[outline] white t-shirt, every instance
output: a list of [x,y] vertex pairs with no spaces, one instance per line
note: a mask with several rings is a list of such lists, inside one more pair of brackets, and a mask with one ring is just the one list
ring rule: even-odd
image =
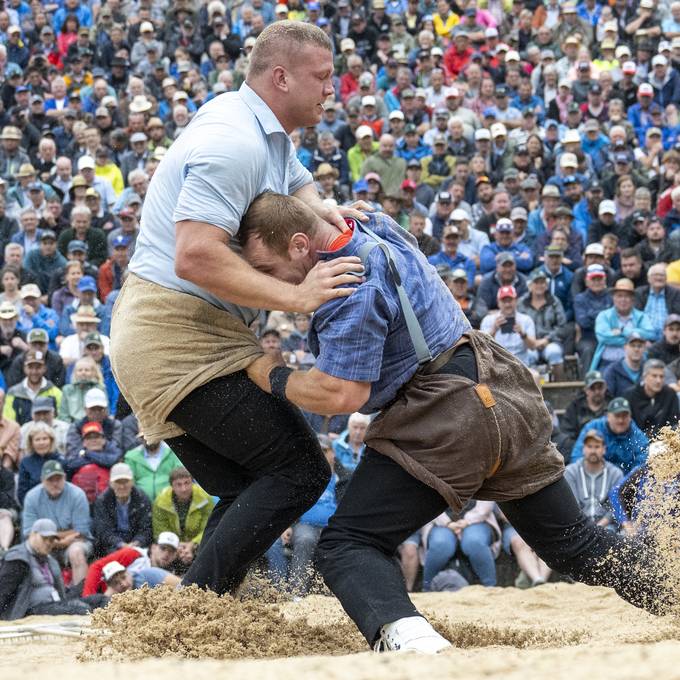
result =
[[[500,329],[494,336],[493,331],[493,325],[500,312],[495,311],[486,315],[483,319],[480,326],[480,330],[489,334],[504,348],[515,356],[519,358],[526,354],[527,350],[525,342],[520,334],[516,332],[503,333]],[[535,338],[535,325],[530,316],[519,312],[515,312],[515,323],[521,328],[523,333]]]

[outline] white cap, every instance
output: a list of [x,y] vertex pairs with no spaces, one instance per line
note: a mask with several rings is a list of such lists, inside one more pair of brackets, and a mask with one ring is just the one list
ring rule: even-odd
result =
[[371,95],[367,95],[361,98],[361,105],[364,106],[376,106],[376,98]]
[[128,464],[121,462],[122,463],[117,463],[111,467],[109,481],[126,480],[133,480],[134,478],[133,472]]
[[505,62],[514,61],[520,62],[520,56],[518,52],[514,50],[511,50],[506,53],[505,58]]
[[84,404],[85,408],[100,407],[108,408],[108,400],[106,394],[100,388],[92,388],[85,394]]
[[397,119],[401,120],[405,120],[405,117],[402,111],[398,109],[394,109],[388,116],[389,120]]
[[485,140],[489,141],[491,138],[491,134],[488,128],[480,128],[475,131],[475,140],[478,141]]
[[615,51],[615,55],[617,59],[621,59],[625,57],[631,58],[631,51],[628,46],[624,44],[625,45],[618,45]]
[[354,40],[350,38],[345,38],[341,40],[340,45],[341,52],[348,50],[353,50],[356,46]]
[[672,43],[667,40],[663,40],[659,42],[658,48],[658,52],[660,53],[667,50],[671,50],[672,48]]
[[609,21],[605,22],[603,28],[604,32],[612,31],[613,32],[618,32],[618,25],[616,21],[615,20],[613,21]]
[[578,167],[578,161],[576,155],[568,152],[563,154],[560,158],[560,167],[574,167],[574,168]]
[[563,143],[580,143],[581,139],[578,130],[574,129],[569,129],[564,133]]
[[140,33],[147,32],[152,32],[154,31],[154,27],[152,23],[148,21],[143,21],[140,26]]
[[498,37],[499,33],[497,29],[493,27],[490,27],[485,30],[485,37],[487,38],[491,38]]
[[355,139],[359,140],[367,136],[373,137],[373,131],[371,127],[366,125],[362,125],[357,128],[355,135]]
[[470,221],[470,217],[468,213],[464,209],[457,208],[450,214],[449,220],[454,221],[460,221],[464,220],[466,221]]
[[600,204],[598,210],[599,215],[607,214],[616,215],[616,206],[613,200],[603,200]]
[[570,89],[571,89],[572,85],[571,80],[567,78],[563,78],[559,80],[558,87],[566,87]]
[[584,254],[587,255],[595,255],[604,256],[604,246],[600,243],[590,243],[586,248]]
[[653,57],[652,62],[652,66],[663,65],[661,66],[666,66],[668,62],[667,58],[663,55],[662,54],[658,54]]
[[503,123],[494,123],[490,129],[492,138],[495,138],[501,136],[507,136],[507,129]]
[[104,581],[108,583],[116,574],[127,571],[126,569],[120,562],[116,561],[112,561],[104,565],[102,569],[102,574]]
[[171,546],[176,550],[179,546],[180,541],[178,536],[174,533],[169,531],[165,531],[160,533],[156,542],[159,545]]
[[460,91],[457,87],[453,86],[448,88],[445,91],[445,98],[455,97],[459,97],[461,93],[460,92]]
[[78,161],[77,166],[79,171],[86,169],[95,169],[95,163],[94,159],[90,156],[82,156]]

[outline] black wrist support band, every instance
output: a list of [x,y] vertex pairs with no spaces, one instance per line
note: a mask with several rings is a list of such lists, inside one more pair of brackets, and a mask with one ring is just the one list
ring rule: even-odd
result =
[[288,380],[294,369],[284,366],[276,366],[269,372],[269,381],[272,395],[281,399],[286,399],[285,391]]

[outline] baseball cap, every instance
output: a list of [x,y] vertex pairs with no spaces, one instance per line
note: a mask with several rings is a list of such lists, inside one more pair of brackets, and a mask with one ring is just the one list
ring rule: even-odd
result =
[[361,98],[361,105],[364,106],[371,106],[375,107],[376,105],[376,98],[371,95],[367,95]]
[[511,285],[506,286],[501,286],[498,291],[497,298],[499,300],[509,298],[517,299],[517,293],[515,287]]
[[550,184],[546,184],[543,188],[541,193],[542,197],[549,197],[560,198],[560,193],[559,189],[556,185]]
[[502,265],[510,263],[515,263],[515,259],[513,254],[509,251],[502,251],[496,255],[495,259],[496,263]]
[[43,465],[41,471],[41,482],[54,476],[60,476],[64,477],[65,475],[64,469],[60,461],[56,460],[47,460]]
[[[410,134],[417,133],[417,129],[416,125],[412,123],[408,123],[404,128],[404,134]],[[433,143],[446,143],[446,137],[443,135],[436,135]]]
[[360,179],[354,183],[352,188],[354,193],[368,192],[368,182],[364,179]]
[[179,538],[174,532],[166,531],[160,533],[156,542],[160,546],[170,546],[176,549],[178,548],[180,543]]
[[92,276],[83,276],[78,283],[77,287],[80,292],[97,292],[97,286],[95,280]]
[[467,283],[467,274],[465,270],[461,268],[455,268],[451,273],[451,279],[454,281],[461,280],[465,280]]
[[528,215],[526,209],[520,206],[519,206],[512,209],[510,216],[510,218],[512,221],[520,219],[523,220],[528,220]]
[[652,66],[656,66],[659,65],[666,66],[668,62],[668,61],[665,56],[661,54],[658,54],[653,57],[652,62]]
[[621,413],[631,413],[631,408],[628,400],[623,397],[616,397],[610,401],[607,408],[607,412],[612,414]]
[[495,227],[495,231],[500,232],[508,233],[513,231],[513,227],[511,219],[506,218],[500,218],[496,223]]
[[664,327],[668,326],[675,323],[680,324],[680,314],[669,314],[666,318],[664,323]]
[[[580,143],[581,139],[578,130],[570,129],[565,132],[563,139],[563,143]],[[560,164],[564,166],[562,159],[566,153],[560,160]]]
[[40,288],[35,284],[25,284],[21,289],[20,293],[22,298],[30,297],[34,297],[39,298],[41,294]]
[[48,240],[52,240],[56,241],[56,236],[55,232],[49,229],[45,229],[42,233],[39,240],[41,241]]
[[368,172],[364,177],[364,178],[367,182],[372,180],[381,183],[381,178],[379,174],[375,172]]
[[588,388],[595,384],[602,383],[606,383],[601,372],[596,370],[586,372],[585,379],[585,387]]
[[133,480],[134,476],[130,467],[128,464],[122,462],[116,464],[111,467],[110,472],[110,481],[125,480]]
[[83,343],[85,348],[91,345],[97,345],[103,348],[103,343],[100,334],[96,332],[92,332],[87,334],[84,339]]
[[355,136],[357,140],[359,140],[368,136],[373,137],[373,132],[372,128],[366,125],[361,125],[356,129]]
[[28,332],[27,339],[28,343],[38,342],[49,343],[49,338],[47,332],[43,329],[33,329]]
[[12,302],[8,301],[5,301],[0,304],[0,319],[11,319],[18,316],[18,312],[16,308]]
[[395,109],[389,115],[389,119],[391,120],[396,119],[401,120],[405,120],[405,116],[401,110]]
[[98,388],[92,388],[85,394],[84,404],[85,408],[100,407],[108,408],[108,400],[104,391]]
[[78,171],[85,169],[95,169],[95,163],[94,159],[90,156],[82,156],[78,161],[77,165]]
[[598,430],[594,429],[589,429],[585,434],[583,439],[584,443],[589,439],[594,439],[604,443],[604,438]]
[[600,131],[600,126],[597,120],[593,118],[589,118],[586,122],[583,129],[587,132],[594,131]]
[[449,222],[456,222],[465,220],[466,221],[470,221],[470,218],[467,212],[462,209],[458,208],[453,210],[449,218]]
[[592,243],[585,247],[584,255],[595,255],[604,256],[604,246],[600,243]]
[[485,140],[487,141],[491,139],[491,134],[489,130],[485,128],[480,128],[475,131],[475,141],[480,141]]
[[417,187],[417,184],[412,180],[406,179],[402,182],[401,186],[401,190],[410,190],[414,191]]
[[444,191],[437,193],[436,198],[437,202],[442,203],[449,203],[452,201],[452,197],[451,193]]
[[[588,279],[600,277],[606,277],[606,272],[603,266],[599,264],[592,264],[587,267],[586,274],[586,278]],[[598,244],[592,244],[595,245],[600,245]]]
[[126,568],[119,562],[114,560],[104,565],[102,569],[102,577],[104,581],[108,583],[113,577],[119,573],[126,571]]
[[49,411],[53,411],[55,408],[54,401],[49,397],[37,397],[34,401],[31,408],[31,415],[38,413]]
[[532,271],[527,280],[531,283],[539,279],[544,279],[545,281],[548,277],[546,272],[542,269],[536,269]]
[[652,85],[648,83],[643,83],[638,87],[637,94],[639,96],[646,96],[653,97],[654,91]]
[[478,186],[483,183],[491,183],[489,177],[485,175],[480,175],[476,180],[475,184]]
[[564,254],[564,250],[560,246],[551,244],[547,246],[544,250],[544,255],[548,257],[562,257]]
[[43,537],[58,537],[58,528],[54,521],[48,518],[42,518],[34,521],[31,527],[31,533],[37,533]]
[[521,183],[520,188],[524,190],[527,189],[538,189],[539,185],[538,180],[535,175],[530,175],[524,179]]
[[622,66],[622,74],[633,75],[636,73],[637,69],[636,63],[632,61],[625,61]]
[[[564,152],[560,158],[560,166],[563,168],[571,167],[574,168],[578,167],[578,160],[575,154],[567,152]],[[566,140],[566,134],[565,136],[565,142]],[[580,142],[580,136],[578,140]]]
[[514,179],[518,179],[519,177],[519,172],[516,168],[512,167],[504,171],[503,176],[503,180]]
[[491,126],[491,136],[494,138],[501,136],[507,136],[507,130],[506,126],[502,123],[496,123]]
[[100,422],[92,421],[88,421],[82,426],[81,430],[81,434],[83,438],[93,433],[103,435],[103,428]]
[[82,240],[74,239],[69,242],[67,249],[68,253],[81,252],[88,253],[88,247],[86,243]]
[[613,200],[602,200],[598,209],[598,214],[601,215],[605,214],[616,215],[616,206]]
[[407,164],[407,168],[414,168],[423,169],[419,160],[415,158],[413,158],[409,160]]
[[[578,178],[574,175],[568,175],[563,178],[563,183],[565,186],[569,184],[575,184],[579,183]],[[569,214],[573,216],[573,212],[570,209],[563,206],[557,210],[569,210]]]
[[116,249],[117,248],[127,248],[131,241],[131,237],[121,234],[117,236],[112,240],[112,248]]

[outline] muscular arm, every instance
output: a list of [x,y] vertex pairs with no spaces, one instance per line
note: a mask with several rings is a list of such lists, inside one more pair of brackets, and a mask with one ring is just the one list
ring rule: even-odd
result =
[[335,288],[341,284],[356,283],[356,277],[343,272],[352,270],[361,272],[362,266],[358,257],[338,258],[331,263],[319,263],[311,270],[303,283],[299,285],[289,284],[260,273],[254,269],[228,247],[230,236],[226,231],[207,223],[185,220],[176,223],[176,248],[175,271],[178,276],[189,281],[221,298],[240,305],[292,312],[312,312],[326,300],[351,294],[352,289]]
[[[349,414],[356,411],[367,402],[370,394],[370,383],[344,380],[324,373],[316,368],[306,371],[297,371],[290,375],[286,388],[286,398],[303,409],[321,415]],[[269,381],[269,373],[274,366],[278,365],[278,360],[270,355],[265,355],[249,366],[247,370],[249,378],[265,391],[271,393]]]

